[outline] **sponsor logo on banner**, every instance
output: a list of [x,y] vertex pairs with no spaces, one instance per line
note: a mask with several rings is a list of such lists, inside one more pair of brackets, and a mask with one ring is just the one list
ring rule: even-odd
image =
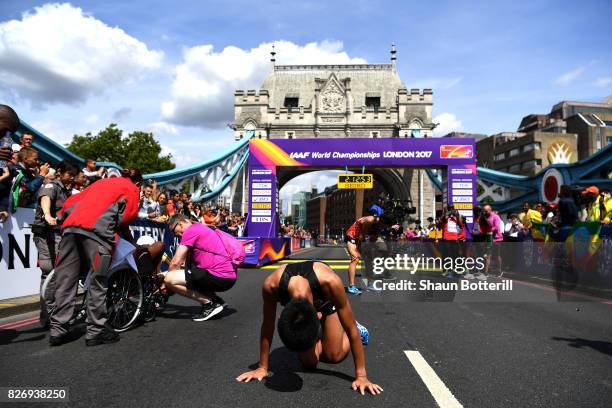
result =
[[470,169],[456,168],[452,168],[451,170],[451,174],[455,174],[457,175],[462,174],[460,175],[468,174],[472,174],[472,170]]
[[255,189],[271,189],[272,186],[271,183],[252,183],[252,188]]
[[271,217],[261,217],[257,216],[256,218],[255,216],[251,218],[252,222],[257,223],[267,223],[271,222]]
[[452,198],[452,202],[455,203],[471,203],[472,201],[472,197],[462,196],[453,196]]
[[459,210],[458,213],[466,217],[469,216],[473,216],[473,211],[471,210]]
[[473,216],[467,216],[466,218],[465,216],[466,223],[471,224],[473,223]]
[[272,208],[271,203],[254,203],[250,206],[254,209],[270,209]]
[[272,172],[271,170],[261,169],[253,169],[251,173],[251,174],[258,175],[267,175],[272,174]]
[[440,158],[455,158],[468,159],[473,157],[473,147],[470,145],[440,145]]
[[473,192],[472,190],[452,190],[452,195],[455,196],[455,195],[460,196],[470,196],[474,193]]
[[254,196],[256,197],[252,197],[251,199],[253,203],[271,203],[272,199],[271,201],[272,197],[270,196]]
[[271,194],[271,190],[252,190],[252,195],[257,196],[270,196]]
[[473,207],[472,203],[456,203],[455,205],[454,203],[454,208],[459,210],[460,209],[472,209]]
[[252,215],[266,215],[270,216],[271,214],[271,210],[252,210]]
[[466,189],[474,187],[472,183],[465,183],[457,182],[453,182],[452,184],[452,188]]

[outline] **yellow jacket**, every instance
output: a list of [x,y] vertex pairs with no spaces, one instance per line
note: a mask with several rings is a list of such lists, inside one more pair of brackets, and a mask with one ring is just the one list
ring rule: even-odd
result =
[[602,209],[600,205],[600,198],[599,198],[587,207],[587,220],[590,221],[597,222],[610,223],[612,218],[612,198],[604,198],[605,214],[601,215]]
[[529,209],[523,218],[522,222],[524,226],[524,227],[529,228],[531,227],[533,223],[541,223],[542,221],[542,214],[539,212],[535,210],[531,209]]

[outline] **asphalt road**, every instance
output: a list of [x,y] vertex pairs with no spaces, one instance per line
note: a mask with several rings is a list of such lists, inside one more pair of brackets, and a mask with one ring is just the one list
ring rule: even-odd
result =
[[[511,301],[457,296],[454,302],[436,302],[437,298],[415,303],[393,294],[368,292],[350,299],[357,319],[370,330],[370,343],[366,348],[366,364],[369,378],[385,389],[380,396],[362,396],[349,389],[354,370],[351,357],[337,365],[322,364],[316,372],[304,372],[295,356],[275,337],[271,359],[272,377],[261,383],[238,384],[234,378],[257,362],[261,305],[260,284],[271,269],[241,269],[237,285],[224,296],[230,305],[220,319],[196,323],[189,316],[199,309],[194,302],[175,296],[157,320],[123,333],[119,343],[87,348],[83,338],[57,348],[48,347],[48,334],[33,323],[11,329],[8,323],[34,317],[28,314],[0,320],[0,387],[70,387],[70,402],[66,404],[39,403],[34,406],[117,407],[155,407],[168,406],[191,407],[405,407],[467,406],[473,407],[609,407],[612,402],[612,304],[596,298],[573,298],[560,301],[547,288],[515,282],[514,289],[518,297]],[[344,279],[347,257],[344,249],[327,247],[305,251],[296,258],[337,260],[330,263]],[[409,361],[406,352],[415,357]]]

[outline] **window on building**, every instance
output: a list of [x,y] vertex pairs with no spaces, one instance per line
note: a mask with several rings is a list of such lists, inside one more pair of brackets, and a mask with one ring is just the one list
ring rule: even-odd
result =
[[377,131],[371,131],[370,134],[370,138],[378,138],[380,137],[380,133]]
[[366,96],[365,104],[367,108],[375,109],[373,110],[377,113],[380,107],[380,97],[368,96]]
[[520,154],[520,148],[515,148],[511,150],[510,149],[509,156],[510,157],[516,156]]
[[289,111],[290,112],[297,109],[299,105],[299,97],[291,96],[289,96],[284,98],[284,107],[288,109]]
[[596,149],[598,150],[602,148],[602,144],[601,127],[596,127],[595,130],[595,135]]
[[608,136],[607,139],[607,144],[610,145],[612,144],[612,137]]
[[505,153],[499,153],[495,155],[495,160],[504,160],[506,156]]
[[286,131],[285,134],[285,138],[288,139],[293,139],[295,135],[296,134],[292,131]]
[[510,166],[508,170],[510,172],[515,172],[520,170],[521,169],[521,165],[519,164],[515,164],[511,166]]

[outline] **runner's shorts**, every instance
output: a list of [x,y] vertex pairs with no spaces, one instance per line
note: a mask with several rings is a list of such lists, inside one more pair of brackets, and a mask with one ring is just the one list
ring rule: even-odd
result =
[[237,279],[231,279],[219,277],[212,274],[206,269],[192,268],[185,271],[186,288],[200,292],[221,292],[226,291],[233,287]]
[[355,245],[359,244],[358,243],[358,240],[355,238],[351,237],[347,235],[344,238],[344,242],[347,243],[351,243]]

